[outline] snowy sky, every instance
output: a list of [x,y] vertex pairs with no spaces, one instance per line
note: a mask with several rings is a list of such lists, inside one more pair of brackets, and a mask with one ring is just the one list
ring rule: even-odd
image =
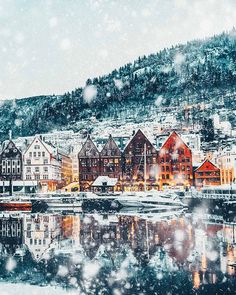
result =
[[72,90],[76,87],[83,86],[87,78],[109,73],[113,69],[132,61],[140,55],[149,54],[176,43],[212,35],[236,26],[236,0],[230,0],[116,0],[0,0],[0,95],[0,99],[33,96],[43,94],[60,94]]

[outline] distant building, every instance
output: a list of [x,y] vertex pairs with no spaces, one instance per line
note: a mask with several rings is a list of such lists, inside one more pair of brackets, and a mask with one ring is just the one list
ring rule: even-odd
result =
[[160,149],[159,154],[159,180],[160,186],[180,186],[187,187],[193,185],[192,153],[191,150],[176,132],[173,132],[167,139]]
[[231,147],[233,148],[226,148],[219,152],[215,160],[220,169],[221,173],[221,184],[230,184],[233,182],[234,182],[236,175],[236,146]]
[[78,156],[78,152],[72,152],[71,154],[70,152],[70,157],[72,161],[72,182],[78,182],[79,180],[79,167]]
[[61,176],[62,186],[65,186],[71,183],[72,181],[72,160],[70,156],[62,150],[58,149],[57,153],[58,153],[59,160],[61,161]]
[[201,187],[207,185],[220,185],[221,183],[220,173],[220,169],[209,160],[205,160],[194,172],[195,184],[196,187]]

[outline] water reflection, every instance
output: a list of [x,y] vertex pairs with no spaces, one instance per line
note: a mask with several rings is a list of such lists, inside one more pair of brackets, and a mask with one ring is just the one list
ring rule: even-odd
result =
[[189,294],[205,292],[216,292],[224,294],[232,294],[235,290],[236,246],[235,239],[236,231],[234,222],[224,221],[221,216],[198,214],[183,214],[183,212],[175,212],[167,214],[153,212],[149,213],[128,212],[117,215],[87,214],[71,215],[49,214],[0,214],[0,241],[1,245],[0,272],[3,281],[12,282],[25,282],[38,285],[59,284],[66,288],[76,288],[88,294],[115,294],[116,290],[124,294],[133,294],[139,291],[148,294]]

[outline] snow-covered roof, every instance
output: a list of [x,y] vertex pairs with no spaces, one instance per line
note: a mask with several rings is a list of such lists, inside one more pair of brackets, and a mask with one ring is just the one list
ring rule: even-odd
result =
[[118,180],[117,178],[111,178],[107,176],[98,176],[96,180],[93,182],[92,186],[115,186]]

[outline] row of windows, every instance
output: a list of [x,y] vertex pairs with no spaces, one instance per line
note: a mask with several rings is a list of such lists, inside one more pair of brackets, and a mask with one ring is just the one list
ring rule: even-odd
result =
[[20,167],[15,168],[15,167],[10,168],[10,167],[7,168],[3,167],[2,169],[2,173],[5,174],[5,173],[10,174],[10,173],[14,174],[17,173],[17,174],[21,173],[21,171]]
[[[31,165],[31,159],[27,159],[26,162],[27,165]],[[43,162],[43,164],[48,164],[48,159],[44,159]]]
[[42,154],[42,157],[45,157],[45,152],[40,153],[42,152],[29,152],[29,157],[33,157],[31,156],[36,157],[41,157]]
[[190,158],[183,158],[180,160],[177,158],[166,157],[164,158],[165,157],[161,158],[160,163],[166,163],[164,162],[168,163],[173,162],[173,163],[175,162],[190,163]]
[[[180,174],[182,175],[175,174],[174,176],[173,174],[173,178],[176,180],[177,179],[188,179],[189,180],[190,179],[190,175],[189,174],[185,175],[186,174]],[[168,174],[164,175],[166,174],[162,174],[162,179],[170,179],[170,175]]]
[[2,160],[2,166],[12,166],[10,165],[15,166],[17,165],[20,166],[20,160]]
[[[34,176],[30,175],[26,175],[26,180],[30,180],[35,179],[36,180],[40,180],[41,179],[40,175],[41,176],[40,174],[35,174]],[[42,179],[46,179],[45,180],[49,179],[49,176],[47,174],[43,174]]]
[[[32,244],[37,245],[38,244],[39,245],[43,245],[41,244],[45,245],[46,244],[46,240],[44,238],[43,240],[39,239],[33,239],[35,240],[31,239],[30,240],[30,245],[34,245]],[[28,239],[29,238],[31,237],[28,237],[28,232],[27,235]]]
[[179,167],[180,166],[175,165],[171,167],[169,166],[162,166],[161,168],[162,172],[178,171],[190,171],[191,167],[190,169],[190,166],[185,166],[183,165]]
[[220,171],[208,171],[206,172],[195,172],[197,176],[220,176]]
[[[26,167],[26,172],[28,173],[32,173],[30,172],[34,169],[31,169],[31,167]],[[34,170],[36,172],[39,172],[40,171],[40,167],[38,167],[36,166]],[[48,172],[48,167],[43,167],[43,171],[46,172]]]

